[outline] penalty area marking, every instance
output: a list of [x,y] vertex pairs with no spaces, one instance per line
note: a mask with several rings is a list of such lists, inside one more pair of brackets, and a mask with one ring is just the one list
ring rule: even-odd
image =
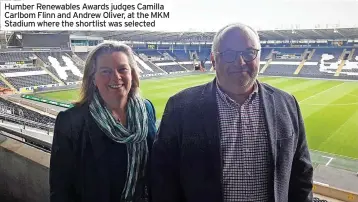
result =
[[329,159],[329,160],[326,164],[325,166],[328,166],[334,158],[326,156],[321,156]]

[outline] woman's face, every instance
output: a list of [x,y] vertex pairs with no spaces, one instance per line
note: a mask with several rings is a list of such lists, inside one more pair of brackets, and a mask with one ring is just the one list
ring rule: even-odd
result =
[[114,105],[118,103],[123,97],[127,98],[131,88],[132,82],[131,68],[129,64],[128,56],[122,52],[115,52],[111,53],[106,53],[101,55],[97,58],[95,78],[95,84],[97,87],[101,96],[106,103],[110,105]]

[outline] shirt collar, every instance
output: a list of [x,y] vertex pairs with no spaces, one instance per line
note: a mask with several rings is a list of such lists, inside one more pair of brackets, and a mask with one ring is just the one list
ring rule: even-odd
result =
[[[216,82],[216,86],[219,96],[226,104],[231,105],[235,105],[240,106],[239,104],[230,97],[223,91],[221,89],[218,83],[219,82]],[[254,83],[254,89],[252,93],[250,94],[248,98],[249,102],[251,102],[256,95],[257,97],[257,95],[259,91],[257,79]]]

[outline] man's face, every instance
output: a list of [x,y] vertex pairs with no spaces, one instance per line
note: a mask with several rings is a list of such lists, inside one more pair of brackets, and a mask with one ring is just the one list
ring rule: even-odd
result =
[[[255,38],[255,34],[251,30],[241,31],[238,29],[233,29],[225,33],[219,45],[218,50],[219,53],[212,53],[216,55],[215,60],[212,56],[212,62],[216,70],[217,79],[221,87],[226,91],[233,94],[237,94],[245,92],[250,89],[253,85],[257,77],[260,64],[260,54],[256,50],[260,48],[259,45],[259,41]],[[242,55],[237,51],[241,51]]]

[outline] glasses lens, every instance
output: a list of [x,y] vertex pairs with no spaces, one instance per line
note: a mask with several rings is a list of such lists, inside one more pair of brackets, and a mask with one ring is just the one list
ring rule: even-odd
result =
[[242,55],[244,60],[246,61],[250,61],[254,60],[257,54],[257,51],[255,50],[249,50],[242,53]]
[[[234,62],[237,58],[237,51],[236,51],[229,50],[222,53],[223,60],[229,63]],[[258,51],[256,50],[249,50],[241,52],[243,54],[241,54],[244,61],[250,61],[254,60],[257,56]]]
[[223,52],[222,56],[223,56],[224,61],[228,62],[232,62],[235,61],[236,57],[236,51],[232,51],[231,50]]

